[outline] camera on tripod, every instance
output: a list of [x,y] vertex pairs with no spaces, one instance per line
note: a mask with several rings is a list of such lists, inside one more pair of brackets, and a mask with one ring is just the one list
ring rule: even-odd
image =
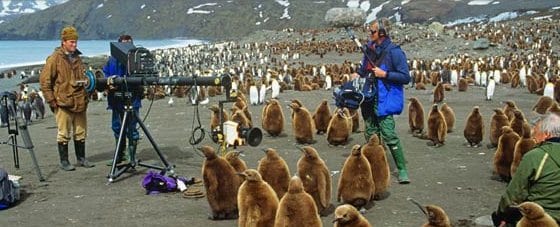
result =
[[117,61],[125,65],[127,69],[128,74],[130,74],[126,76],[136,77],[157,76],[157,71],[155,66],[155,62],[153,54],[147,49],[143,47],[137,47],[131,42],[111,42],[110,44],[111,56],[117,59]]

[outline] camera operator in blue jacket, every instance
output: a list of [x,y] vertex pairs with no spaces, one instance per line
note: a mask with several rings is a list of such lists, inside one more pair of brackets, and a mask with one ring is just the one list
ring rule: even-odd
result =
[[395,130],[395,123],[393,116],[401,113],[404,105],[404,94],[403,85],[409,83],[410,79],[406,56],[399,46],[393,44],[389,36],[390,26],[389,21],[383,17],[368,24],[368,32],[370,40],[365,48],[365,52],[361,66],[352,76],[354,78],[360,77],[365,79],[364,85],[362,91],[365,98],[361,106],[360,106],[365,123],[365,132],[366,142],[375,133],[380,137],[390,150],[398,170],[398,180],[400,184],[410,184],[402,144]]
[[[130,105],[137,116],[141,107],[142,87],[129,87],[124,84],[116,87],[110,85],[107,98],[108,104],[108,109],[112,109],[111,127],[114,133],[115,141],[116,145],[117,145],[125,110],[127,100],[131,102]],[[139,133],[137,129],[137,121],[135,117],[129,114],[127,124],[125,127],[125,133],[128,140],[128,151],[125,155],[126,145],[126,140],[122,142],[120,147],[118,149],[117,164],[124,161],[135,162],[136,149],[139,138]],[[111,56],[106,64],[103,68],[104,73],[106,78],[113,77],[123,77],[128,74],[126,66],[126,63],[118,62],[118,60]],[[121,35],[118,40],[120,42],[133,42],[131,35]],[[126,99],[123,95],[131,95],[130,99]],[[112,166],[112,161],[107,164]]]

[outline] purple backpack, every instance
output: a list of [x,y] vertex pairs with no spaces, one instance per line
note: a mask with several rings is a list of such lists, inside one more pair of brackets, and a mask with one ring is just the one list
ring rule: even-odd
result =
[[163,175],[159,173],[153,171],[149,171],[142,181],[142,185],[146,190],[146,194],[156,194],[162,192],[170,192],[175,191],[177,190],[177,186],[176,181],[174,178]]

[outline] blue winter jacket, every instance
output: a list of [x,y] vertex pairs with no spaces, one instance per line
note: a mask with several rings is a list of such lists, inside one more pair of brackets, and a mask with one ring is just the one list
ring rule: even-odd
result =
[[[103,71],[105,75],[105,78],[107,78],[115,75],[119,77],[122,77],[127,74],[125,65],[119,63],[116,58],[111,56],[106,64],[103,68]],[[127,90],[133,92],[132,103],[132,107],[135,109],[139,109],[141,106],[141,95],[139,91],[140,89],[133,87],[128,87],[128,89],[124,86],[119,86],[117,91],[125,91]],[[115,97],[113,92],[109,92],[107,100],[108,100],[108,109],[124,110],[124,105],[121,99]]]
[[361,66],[357,71],[360,76],[367,78],[362,91],[365,97],[371,100],[376,100],[376,115],[380,117],[389,115],[400,114],[402,111],[404,103],[404,94],[403,85],[409,83],[411,79],[405,53],[401,50],[400,46],[392,44],[391,40],[387,37],[381,44],[375,47],[373,41],[369,41],[367,45],[366,53],[375,63],[381,56],[384,50],[387,49],[387,53],[380,62],[378,67],[384,70],[387,74],[386,78],[374,78],[369,76],[373,67],[364,54]]

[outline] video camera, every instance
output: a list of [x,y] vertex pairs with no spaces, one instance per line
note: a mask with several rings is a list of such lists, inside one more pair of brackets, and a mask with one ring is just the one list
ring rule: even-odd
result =
[[111,56],[115,58],[121,63],[126,65],[129,75],[126,76],[136,77],[157,76],[157,71],[155,67],[155,62],[153,54],[147,49],[143,47],[137,47],[131,42],[111,42],[110,45]]

